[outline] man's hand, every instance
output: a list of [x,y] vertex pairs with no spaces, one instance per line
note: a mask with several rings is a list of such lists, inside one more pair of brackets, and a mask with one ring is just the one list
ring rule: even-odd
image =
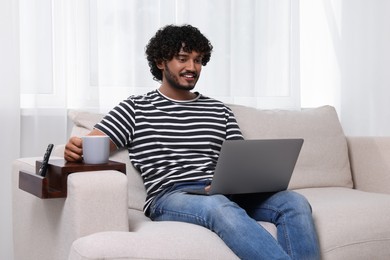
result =
[[82,139],[78,137],[71,137],[65,147],[64,156],[65,160],[69,161],[70,162],[77,162],[82,160],[82,156],[83,152],[82,147]]
[[[78,137],[71,137],[65,147],[64,155],[64,159],[70,162],[78,162],[82,161],[83,150],[82,149],[82,138]],[[92,136],[102,136],[106,135],[98,129],[94,129],[87,135]],[[110,152],[114,152],[117,148],[115,144],[110,140]]]

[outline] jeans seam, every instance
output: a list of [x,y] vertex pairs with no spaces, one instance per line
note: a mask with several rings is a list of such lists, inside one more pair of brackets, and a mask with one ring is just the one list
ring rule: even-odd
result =
[[184,213],[170,210],[155,209],[154,213],[158,213],[159,216],[168,214],[181,217],[184,218],[193,219],[197,221],[191,222],[186,222],[189,223],[193,224],[195,223],[199,223],[204,227],[208,227],[207,222],[203,217],[193,214]]
[[[269,206],[268,205],[264,205],[259,209],[263,208],[269,210],[271,210],[277,213],[279,218],[282,220],[282,221],[278,224],[283,226],[283,236],[285,240],[286,242],[287,240],[286,246],[287,254],[293,259],[294,259],[292,250],[291,245],[290,237],[289,237],[286,226],[286,214],[285,212]],[[274,218],[271,222],[276,223],[275,219]],[[279,230],[278,231],[279,233]]]

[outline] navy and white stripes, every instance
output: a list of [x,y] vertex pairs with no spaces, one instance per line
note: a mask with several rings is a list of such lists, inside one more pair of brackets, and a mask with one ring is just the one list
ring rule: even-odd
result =
[[99,123],[95,127],[107,134],[118,147],[127,147],[132,164],[140,171],[147,191],[147,197],[144,209],[146,213],[151,202],[158,193],[176,183],[180,182],[204,180],[212,178],[223,140],[241,139],[243,138],[232,111],[221,102],[198,94],[196,99],[188,101],[175,101],[163,96],[159,91],[156,90],[141,96],[132,96],[122,102],[117,106]]

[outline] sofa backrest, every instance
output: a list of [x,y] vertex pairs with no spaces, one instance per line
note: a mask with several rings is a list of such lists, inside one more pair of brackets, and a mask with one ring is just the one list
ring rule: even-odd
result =
[[[332,186],[352,188],[352,180],[348,156],[347,145],[346,139],[344,135],[336,112],[333,107],[327,106],[310,109],[305,109],[297,111],[283,110],[262,110],[243,106],[233,105],[228,105],[233,111],[244,135],[246,139],[296,138],[304,138],[304,144],[297,162],[289,188],[294,189],[313,187],[327,187]],[[129,208],[142,210],[146,195],[141,177],[131,164],[129,159],[127,150],[123,149],[111,155],[111,160],[120,161],[126,163],[127,170],[127,174],[129,181]],[[74,124],[71,136],[81,136],[85,135],[91,131],[94,125],[102,119],[103,115],[94,113],[73,110],[68,113]]]

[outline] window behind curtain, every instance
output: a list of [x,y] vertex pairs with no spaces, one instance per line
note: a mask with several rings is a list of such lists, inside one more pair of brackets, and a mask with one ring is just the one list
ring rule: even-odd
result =
[[92,0],[88,1],[68,0],[20,0],[20,15],[22,108],[34,109],[51,108],[67,109],[72,108],[97,110],[105,113],[121,100],[132,94],[142,94],[159,86],[158,82],[153,81],[144,54],[145,45],[158,29],[164,25],[189,23],[199,28],[209,39],[215,48],[208,66],[204,68],[197,86],[198,91],[226,102],[264,108],[298,108],[300,103],[299,92],[299,62],[298,1],[292,0],[157,0]]

